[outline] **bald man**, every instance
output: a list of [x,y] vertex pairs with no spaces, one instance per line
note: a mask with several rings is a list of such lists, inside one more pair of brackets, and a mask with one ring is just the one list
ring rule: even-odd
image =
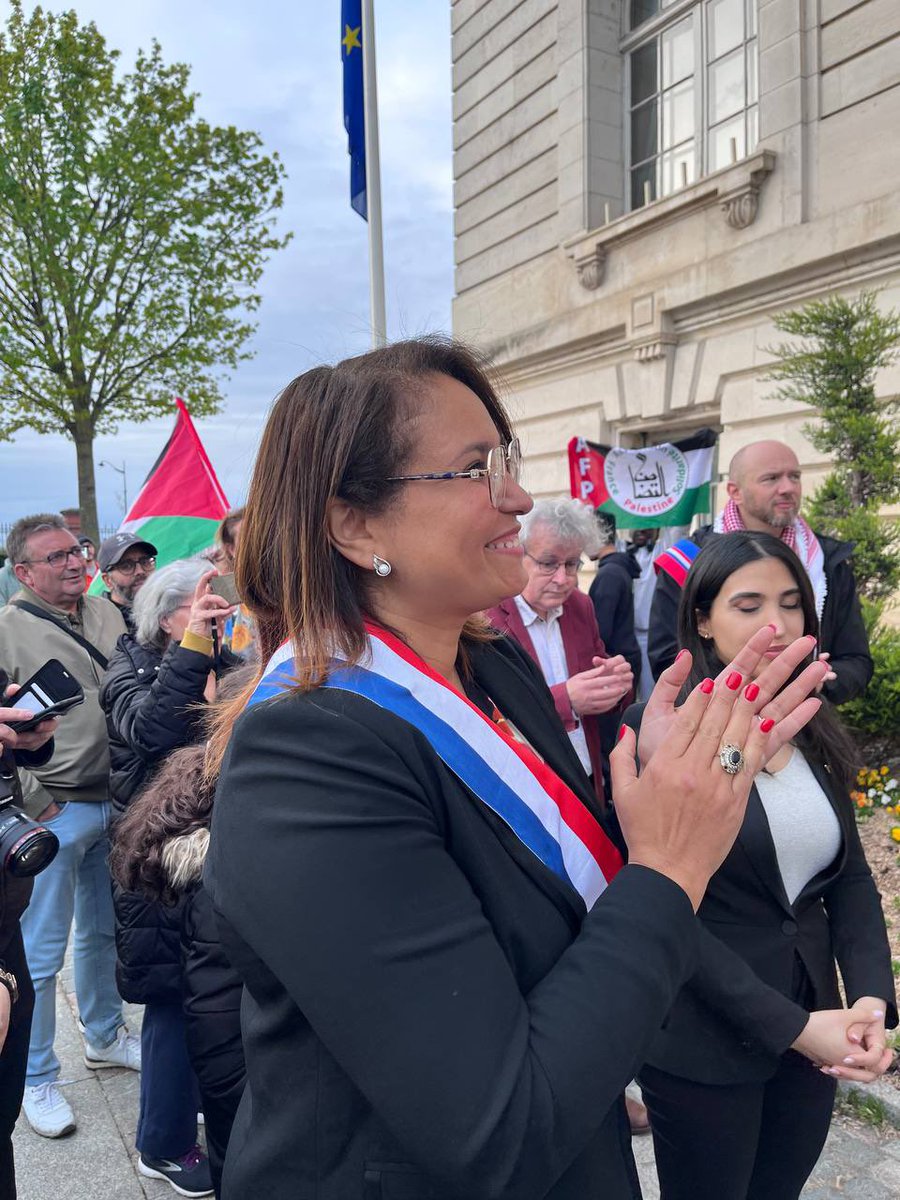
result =
[[797,553],[810,577],[820,621],[820,655],[831,667],[822,692],[832,703],[840,704],[863,693],[874,671],[851,563],[852,544],[815,534],[799,513],[802,496],[801,469],[793,449],[777,440],[751,442],[736,453],[730,464],[727,485],[728,501],[713,525],[701,528],[656,559],[657,581],[651,610],[648,651],[655,678],[673,661],[677,651],[676,620],[681,588],[692,560],[710,536],[742,530],[765,532],[784,541]]

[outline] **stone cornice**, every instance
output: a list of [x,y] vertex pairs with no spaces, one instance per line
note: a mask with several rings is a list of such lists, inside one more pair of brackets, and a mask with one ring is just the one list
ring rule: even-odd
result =
[[697,182],[589,232],[583,233],[563,244],[564,252],[573,260],[581,285],[592,292],[603,286],[608,255],[619,247],[679,220],[692,213],[717,206],[722,209],[726,223],[735,230],[747,228],[756,219],[760,187],[775,168],[776,156],[772,150],[761,149],[739,162],[704,177]]

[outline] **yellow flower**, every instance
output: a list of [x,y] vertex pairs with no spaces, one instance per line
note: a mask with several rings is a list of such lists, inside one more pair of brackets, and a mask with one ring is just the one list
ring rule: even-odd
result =
[[891,830],[891,838],[896,842],[900,842],[900,826],[894,826]]
[[887,775],[889,770],[887,766],[885,765],[881,767],[880,773],[882,776]]

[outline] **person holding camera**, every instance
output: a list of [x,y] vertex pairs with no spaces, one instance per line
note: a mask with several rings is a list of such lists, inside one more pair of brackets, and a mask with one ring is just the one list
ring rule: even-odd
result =
[[85,699],[60,726],[52,759],[21,774],[25,812],[49,826],[59,839],[60,851],[53,863],[35,882],[32,900],[22,922],[27,959],[36,994],[24,1102],[25,1113],[36,1134],[56,1138],[75,1129],[75,1114],[57,1083],[61,1067],[54,1051],[56,1027],[56,978],[63,964],[74,917],[77,931],[73,941],[75,986],[84,1041],[84,1063],[91,1069],[118,1067],[140,1070],[140,1039],[127,1030],[115,979],[114,921],[109,869],[109,744],[98,695],[108,658],[126,626],[117,608],[102,598],[84,594],[85,562],[82,548],[58,512],[21,517],[8,532],[6,547],[21,589],[0,612],[0,661],[17,683],[28,679],[51,658],[58,660],[83,689]]
[[[0,1032],[0,1195],[6,1200],[14,1200],[16,1193],[12,1135],[23,1099],[34,998],[34,992],[25,957],[20,919],[30,900],[33,884],[32,876],[20,874],[22,864],[16,864],[15,852],[6,847],[6,838],[0,835]],[[5,816],[21,804],[21,790],[16,767],[17,760],[28,767],[42,766],[51,758],[56,720],[45,720],[28,732],[17,732],[9,723],[29,720],[31,711],[15,708],[16,685],[7,686],[7,673],[0,668],[0,696],[5,696],[5,703],[0,700],[0,811]],[[43,865],[48,865],[52,855],[49,849]],[[19,829],[10,831],[18,841]],[[0,818],[0,827],[6,829],[6,821]]]

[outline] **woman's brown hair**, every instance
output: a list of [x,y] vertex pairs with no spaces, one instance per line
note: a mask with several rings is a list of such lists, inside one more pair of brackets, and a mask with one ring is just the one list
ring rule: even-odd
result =
[[[265,665],[275,649],[289,639],[297,649],[296,686],[305,692],[322,684],[336,650],[354,664],[365,648],[364,620],[371,615],[371,572],[359,569],[334,548],[328,532],[329,503],[337,497],[372,515],[387,510],[403,485],[389,479],[402,473],[414,447],[414,421],[422,392],[432,376],[447,375],[471,389],[480,398],[504,442],[513,437],[510,420],[489,378],[485,362],[472,350],[448,338],[429,336],[396,343],[335,365],[314,368],[291,382],[275,402],[264,431],[248,495],[235,569],[238,590],[257,623],[261,663]],[[233,725],[255,685],[251,683],[238,698],[220,707],[209,747],[207,771],[217,775]],[[462,631],[465,640],[484,640],[488,627],[473,618]]]

